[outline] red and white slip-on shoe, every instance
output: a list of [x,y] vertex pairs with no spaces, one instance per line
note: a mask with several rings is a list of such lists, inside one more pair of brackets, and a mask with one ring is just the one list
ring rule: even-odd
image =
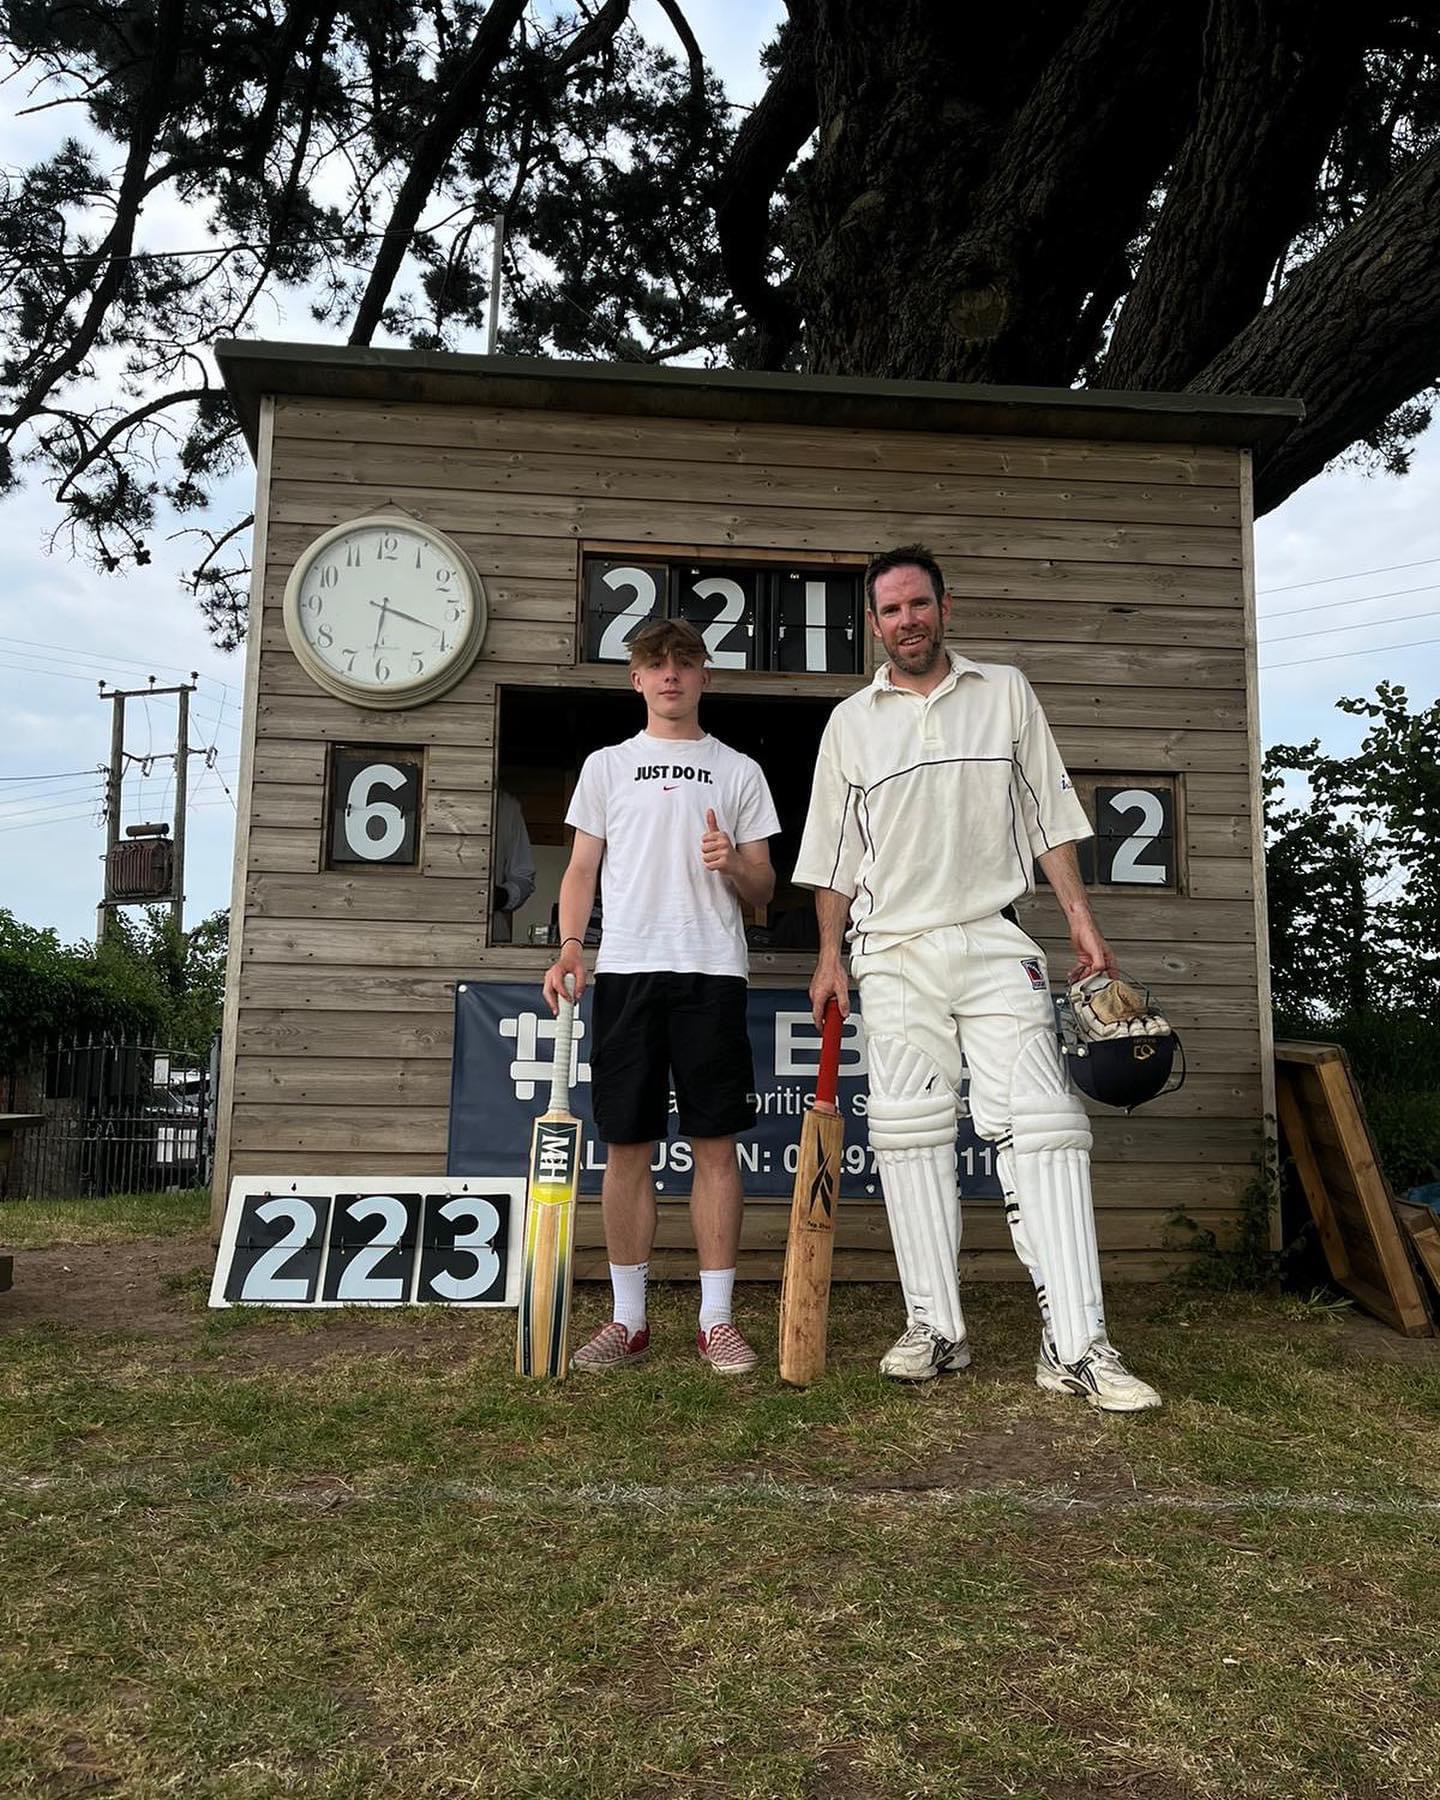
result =
[[650,1332],[647,1324],[632,1334],[621,1322],[612,1320],[601,1328],[590,1340],[572,1355],[571,1370],[583,1372],[600,1372],[643,1360],[650,1348]]
[[759,1358],[737,1328],[729,1322],[722,1322],[711,1327],[708,1332],[697,1330],[697,1348],[701,1357],[717,1374],[736,1375],[750,1372],[757,1367]]

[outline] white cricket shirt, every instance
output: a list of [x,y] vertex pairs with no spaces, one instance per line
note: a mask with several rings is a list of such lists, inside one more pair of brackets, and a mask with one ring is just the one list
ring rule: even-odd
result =
[[709,808],[736,845],[767,839],[781,830],[772,797],[758,764],[711,736],[675,741],[643,733],[594,753],[585,760],[565,822],[606,842],[601,869],[603,924],[596,973],[662,971],[747,976],[748,960],[740,904],[728,880],[703,866],[700,844]]
[[949,675],[926,697],[892,684],[887,662],[869,686],[836,706],[822,736],[807,820],[794,879],[801,886],[833,889],[852,897],[850,936],[877,950],[933,929],[965,923],[996,913],[1034,887],[1033,860],[1049,848],[1093,835],[1034,692],[1022,672],[1007,665],[977,664],[951,651]]

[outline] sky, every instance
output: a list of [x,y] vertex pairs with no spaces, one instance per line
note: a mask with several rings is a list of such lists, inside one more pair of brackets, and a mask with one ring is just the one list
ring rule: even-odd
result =
[[[178,579],[188,560],[185,541],[159,543],[151,567],[116,577],[99,574],[45,542],[58,517],[42,491],[0,501],[0,539],[7,553],[0,605],[0,905],[31,925],[53,927],[66,942],[93,937],[105,836],[100,807],[113,711],[99,696],[98,683],[135,691],[198,677],[192,707],[185,918],[188,925],[229,904],[244,655],[219,653]],[[1409,476],[1396,478],[1333,467],[1256,525],[1262,743],[1321,741],[1336,754],[1354,750],[1365,724],[1335,710],[1337,696],[1369,693],[1380,680],[1402,681],[1417,707],[1434,702],[1440,680],[1440,427],[1419,441]],[[733,101],[750,104],[764,89],[757,53],[782,15],[782,0],[688,0],[686,14]],[[172,815],[175,698],[128,701],[122,824]],[[18,97],[0,88],[0,165],[13,169],[40,152],[48,140],[50,124],[11,116]],[[215,490],[214,517],[228,520],[251,507],[254,478],[247,469]],[[194,224],[178,210],[147,222],[147,247],[194,241]],[[656,0],[637,0],[633,16],[655,41],[675,42]],[[277,316],[275,337],[313,336],[313,328]]]

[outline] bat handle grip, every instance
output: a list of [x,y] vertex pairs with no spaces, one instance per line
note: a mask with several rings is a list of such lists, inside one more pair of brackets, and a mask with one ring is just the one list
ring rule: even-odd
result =
[[568,1109],[575,1006],[573,973],[564,977],[564,990],[559,1000],[553,1058],[550,1103],[550,1112],[564,1112]]
[[827,1004],[823,1022],[821,1055],[816,1085],[815,1102],[818,1107],[835,1111],[838,1091],[838,1072],[843,1021],[836,1001],[832,998]]

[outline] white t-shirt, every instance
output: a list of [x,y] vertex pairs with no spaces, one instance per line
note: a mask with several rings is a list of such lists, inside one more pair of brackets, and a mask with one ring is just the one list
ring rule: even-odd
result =
[[1034,887],[1035,858],[1062,843],[1087,838],[1092,833],[1035,694],[1022,672],[1008,665],[978,664],[952,652],[950,674],[927,697],[892,684],[887,662],[871,685],[835,707],[823,734],[795,882],[852,896],[850,935],[875,951],[931,930],[990,916]]
[[727,879],[703,866],[700,845],[709,808],[737,846],[775,836],[781,828],[766,781],[756,762],[709,735],[691,740],[659,739],[642,731],[624,742],[596,751],[585,760],[565,822],[606,842],[601,872],[603,928],[596,973],[660,971],[746,976],[748,961],[739,901]]

